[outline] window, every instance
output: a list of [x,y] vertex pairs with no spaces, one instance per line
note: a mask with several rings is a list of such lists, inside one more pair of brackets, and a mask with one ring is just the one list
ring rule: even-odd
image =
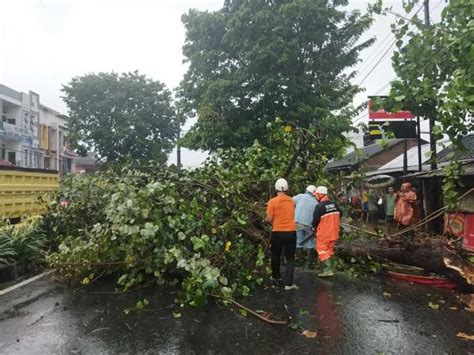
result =
[[24,166],[27,167],[28,167],[28,151],[26,148],[24,151]]
[[8,152],[8,161],[14,165],[16,165],[16,153],[14,152]]

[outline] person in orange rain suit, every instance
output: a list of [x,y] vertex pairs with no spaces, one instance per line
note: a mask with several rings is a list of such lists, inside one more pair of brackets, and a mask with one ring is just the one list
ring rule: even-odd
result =
[[334,258],[332,258],[334,254],[334,249],[336,241],[339,237],[340,225],[340,212],[333,201],[330,200],[328,194],[328,189],[323,186],[318,186],[314,194],[315,197],[319,202],[314,211],[313,218],[313,228],[315,229],[316,243],[316,250],[318,254],[319,260],[323,263],[324,267],[322,272],[317,275],[320,277],[328,277],[334,275]]
[[409,226],[413,224],[414,211],[413,206],[417,199],[416,193],[412,191],[412,187],[410,183],[405,183],[401,185],[400,192],[397,194],[394,214],[394,218],[401,227],[405,227]]

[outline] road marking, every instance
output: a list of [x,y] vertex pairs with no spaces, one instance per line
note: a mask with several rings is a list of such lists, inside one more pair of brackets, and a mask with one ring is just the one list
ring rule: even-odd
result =
[[28,279],[16,284],[9,287],[3,290],[0,290],[0,296],[4,295],[14,290],[31,283],[39,279],[52,273],[53,271],[54,270],[49,270],[51,271],[48,271]]

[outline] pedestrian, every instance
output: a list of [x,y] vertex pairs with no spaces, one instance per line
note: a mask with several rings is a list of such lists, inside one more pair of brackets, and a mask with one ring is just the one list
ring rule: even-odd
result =
[[319,186],[315,192],[315,196],[318,202],[313,215],[313,227],[316,232],[316,249],[319,259],[324,265],[322,272],[317,275],[320,277],[326,277],[334,275],[334,269],[335,265],[333,256],[336,241],[339,237],[340,223],[340,212],[337,208],[335,203],[329,199],[327,187]]
[[412,190],[411,183],[402,183],[400,190],[396,197],[396,201],[394,213],[394,218],[401,228],[408,227],[413,224],[414,210],[413,206],[417,200],[416,194]]
[[387,192],[385,195],[385,221],[388,229],[390,229],[390,227],[394,225],[394,212],[395,206],[396,194],[393,187],[388,187]]
[[363,189],[361,197],[362,213],[362,220],[366,222],[369,222],[369,194],[367,190],[365,189]]
[[266,222],[272,223],[271,246],[271,258],[272,280],[279,282],[282,280],[280,270],[281,255],[283,248],[285,253],[286,263],[284,286],[284,290],[291,290],[298,289],[293,280],[295,264],[296,240],[295,204],[292,198],[287,195],[288,188],[288,184],[285,179],[281,178],[275,182],[275,188],[277,196],[269,200],[266,213]]
[[359,190],[355,188],[353,188],[350,192],[350,217],[354,219],[362,219],[363,215],[361,203],[361,194]]
[[309,185],[304,193],[299,194],[293,197],[293,201],[295,202],[295,218],[297,242],[297,262],[302,266],[307,262],[310,267],[315,262],[315,244],[314,231],[312,225],[314,210],[317,204],[315,197],[313,195],[317,188],[313,185]]
[[341,218],[345,218],[349,217],[350,213],[350,206],[348,200],[348,199],[343,192],[339,192],[337,196],[337,206],[341,213]]
[[374,190],[372,189],[367,192],[368,200],[368,215],[367,222],[369,223],[376,224],[377,220],[378,208],[378,198]]

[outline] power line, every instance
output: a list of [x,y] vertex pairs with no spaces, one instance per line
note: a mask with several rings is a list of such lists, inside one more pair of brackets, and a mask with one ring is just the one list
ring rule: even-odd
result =
[[[388,52],[395,42],[393,42],[391,46],[388,48],[384,54],[364,78],[359,85],[361,85],[366,79],[373,71],[384,58],[387,53]],[[388,87],[390,86],[392,79],[385,85],[373,95],[377,95]],[[357,123],[357,122],[366,117],[367,117],[366,113],[364,113],[352,121],[353,124]],[[440,0],[440,1],[436,6],[431,9],[430,14],[431,14],[442,4],[443,0]],[[423,5],[415,12],[414,16],[415,16],[423,9],[424,5]],[[432,57],[431,61],[438,57],[439,55],[444,53],[440,52]],[[429,61],[425,67],[426,69],[427,65],[428,67]]]
[[383,60],[388,54],[392,47],[395,45],[396,41],[397,40],[394,40],[384,53],[375,64],[364,77],[357,85],[359,86],[363,84],[365,81],[376,68]]
[[368,64],[364,69],[357,73],[356,77],[354,78],[358,78],[364,75],[369,71],[370,71],[370,67],[373,63],[377,61],[381,54],[382,56],[386,50],[391,46],[391,42],[388,42],[386,46],[382,47],[380,51],[368,60],[365,62]]
[[440,0],[438,4],[432,8],[430,12],[430,17],[436,9],[443,3],[443,0]]
[[[391,10],[387,9],[385,9],[385,12],[389,13],[395,16],[414,24],[428,28],[437,29],[444,32],[449,33],[449,32],[443,29],[433,25],[423,23],[420,19],[420,21],[416,21],[409,18]],[[430,11],[430,15],[432,12],[433,11]],[[415,15],[417,14],[416,12]]]
[[383,47],[382,46],[386,41],[392,35],[391,31],[378,45],[371,53],[371,54],[367,56],[368,59],[363,61],[360,66],[356,69],[356,72],[360,73],[363,67],[370,62],[370,59],[373,58],[377,57],[379,54],[380,53],[375,54],[379,48]]
[[[364,77],[359,83],[358,86],[362,85],[362,84],[370,75],[383,60],[388,54],[392,47],[396,44],[397,40],[395,38],[390,45],[379,59],[375,64]],[[415,16],[420,12],[423,7],[423,5],[415,12],[414,16]]]

